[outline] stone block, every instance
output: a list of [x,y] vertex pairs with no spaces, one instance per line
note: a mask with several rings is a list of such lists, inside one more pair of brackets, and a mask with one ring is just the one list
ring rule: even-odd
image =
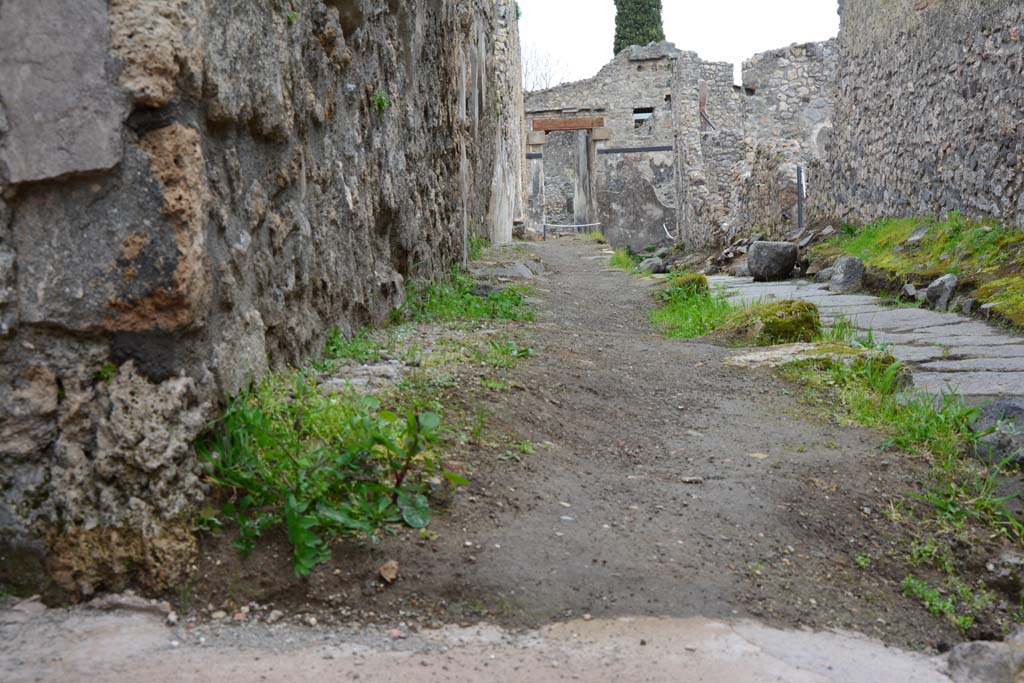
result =
[[100,180],[79,180],[56,186],[35,186],[24,191],[14,234],[18,257],[17,281],[20,318],[23,323],[41,323],[79,331],[136,331],[179,328],[192,322],[202,302],[206,274],[202,267],[205,252],[204,209],[192,192],[201,192],[202,180],[188,181],[179,176],[202,172],[201,157],[196,160],[194,147],[152,143],[149,155],[136,147],[127,147],[124,165],[117,177]]
[[112,63],[107,56],[109,32],[106,0],[80,0],[70,3],[59,0],[4,0],[0,23],[0,99],[7,130],[0,140],[0,171],[9,183],[36,181],[77,173],[108,170],[120,161],[122,154],[121,125],[126,113],[126,100],[111,80]]

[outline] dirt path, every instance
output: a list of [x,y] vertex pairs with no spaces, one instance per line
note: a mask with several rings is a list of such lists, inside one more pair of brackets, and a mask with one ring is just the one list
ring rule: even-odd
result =
[[[651,281],[609,269],[597,246],[584,240],[562,239],[530,247],[548,269],[534,287],[539,320],[521,331],[537,354],[512,372],[517,390],[492,394],[493,430],[540,446],[520,463],[496,458],[493,449],[477,456],[470,484],[431,525],[438,538],[419,541],[411,531],[373,546],[351,542],[335,548],[334,559],[303,582],[292,578],[287,544],[269,539],[242,562],[227,539],[205,545],[198,583],[184,587],[175,604],[183,615],[180,627],[139,646],[151,653],[181,647],[158,668],[116,661],[107,680],[131,680],[144,669],[148,680],[190,680],[183,672],[219,672],[217,680],[286,680],[298,668],[361,672],[364,680],[477,680],[491,674],[503,680],[555,680],[564,675],[593,680],[674,680],[682,656],[713,680],[882,680],[865,668],[846,676],[837,651],[852,651],[855,663],[883,657],[882,643],[933,651],[962,639],[951,625],[900,594],[907,540],[882,511],[885,501],[903,496],[924,478],[925,464],[880,450],[880,434],[830,424],[817,417],[769,372],[724,366],[730,348],[659,338],[648,324]],[[768,628],[844,629],[877,639],[864,650],[827,636]],[[896,653],[894,663],[919,672],[923,681],[937,678],[935,661]],[[376,578],[379,564],[392,558],[400,562],[400,580],[386,589]],[[209,620],[210,613],[228,602],[254,610],[237,623],[231,617]],[[43,651],[60,650],[66,621],[41,635]],[[28,629],[15,629],[27,639],[6,655],[24,664],[33,639]],[[76,638],[71,646],[93,650],[101,635]],[[641,649],[632,641],[649,631],[659,648]],[[457,631],[483,623],[498,624],[495,631]],[[32,661],[64,661],[60,653]],[[195,622],[184,619],[198,610],[205,615]],[[283,619],[266,618],[280,607]]]
[[[955,629],[900,594],[907,542],[881,513],[888,500],[901,498],[924,477],[925,466],[910,459],[889,467],[895,455],[880,452],[880,434],[829,424],[814,416],[768,371],[724,367],[729,348],[657,337],[647,320],[651,282],[609,269],[597,246],[584,240],[562,239],[530,247],[548,268],[536,285],[538,320],[525,334],[537,355],[513,371],[520,390],[495,394],[489,409],[496,431],[541,445],[519,465],[484,452],[473,464],[472,482],[431,526],[440,536],[431,542],[417,540],[411,531],[373,546],[351,542],[336,549],[333,561],[302,583],[292,578],[286,544],[262,543],[244,563],[227,541],[206,547],[201,578],[184,602],[216,609],[224,602],[270,604],[287,612],[315,614],[323,624],[355,619],[433,624],[496,621],[508,626],[534,626],[589,614],[595,618],[645,615],[726,619],[757,618],[774,625],[851,629],[904,647],[935,648],[961,639]],[[400,581],[384,589],[376,579],[377,567],[390,558],[400,561]],[[872,558],[867,570],[856,565],[858,555]]]

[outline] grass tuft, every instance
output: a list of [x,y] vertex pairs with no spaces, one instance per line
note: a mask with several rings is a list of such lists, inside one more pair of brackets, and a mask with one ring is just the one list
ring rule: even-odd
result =
[[705,335],[717,328],[729,315],[738,310],[722,292],[711,293],[706,287],[706,277],[703,281],[704,287],[700,287],[699,275],[695,278],[684,275],[673,279],[659,294],[664,304],[650,312],[650,317],[653,325],[660,333],[669,338],[695,338]]
[[484,295],[474,294],[475,284],[472,279],[458,271],[453,271],[450,275],[414,292],[405,306],[405,314],[415,322],[497,319],[533,321],[534,315],[527,306],[525,300],[526,288],[513,286]]
[[616,249],[609,262],[611,266],[617,268],[630,272],[635,272],[638,261],[625,249]]

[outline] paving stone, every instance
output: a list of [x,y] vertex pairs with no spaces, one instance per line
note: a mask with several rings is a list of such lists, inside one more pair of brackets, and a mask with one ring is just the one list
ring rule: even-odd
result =
[[906,363],[917,363],[932,360],[937,360],[946,358],[947,354],[946,347],[938,346],[916,346],[900,344],[886,346],[886,350],[893,354],[897,359]]
[[1001,358],[971,358],[956,360],[942,360],[924,363],[920,366],[923,370],[946,372],[981,371],[995,372],[1018,371],[1024,371],[1024,357],[1003,357]]
[[[995,358],[1024,357],[1024,344],[1011,344],[1007,345],[977,345],[973,346],[967,345],[961,345],[951,348],[951,355],[958,357],[980,357]],[[1019,339],[1014,341],[1023,341]]]
[[956,313],[945,313],[919,308],[896,308],[883,305],[878,297],[863,294],[849,295],[834,294],[804,280],[772,283],[754,283],[749,280],[719,276],[711,279],[713,284],[725,288],[734,302],[751,302],[789,298],[800,298],[817,304],[825,325],[833,323],[841,316],[862,330],[870,331],[875,342],[889,345],[888,350],[901,360],[911,365],[916,387],[934,394],[951,389],[960,391],[968,400],[1007,395],[1024,395],[1024,337]]
[[1008,336],[1002,331],[994,327],[981,322],[973,321],[967,318],[960,318],[959,321],[951,324],[945,324],[918,328],[914,330],[915,333],[919,332],[923,334],[936,335],[965,336],[990,336],[997,335]]
[[894,308],[879,313],[850,316],[855,324],[861,327],[897,331],[911,331],[925,327],[936,326],[956,323],[963,318],[955,314],[934,312],[929,310],[912,308]]
[[991,372],[978,371],[974,372],[913,372],[914,386],[930,393],[940,393],[945,390],[957,391],[966,397],[981,397],[1015,395],[1024,395],[1024,372]]

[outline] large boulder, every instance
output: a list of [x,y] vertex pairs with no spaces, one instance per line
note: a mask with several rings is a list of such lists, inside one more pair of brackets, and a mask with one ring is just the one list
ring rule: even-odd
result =
[[642,261],[639,265],[638,268],[653,274],[658,274],[665,273],[667,269],[665,262],[660,257],[652,257]]
[[842,256],[832,266],[832,273],[829,283],[829,291],[842,294],[855,291],[861,287],[865,271],[864,265],[860,259],[852,256]]
[[976,440],[973,448],[976,456],[992,464],[997,464],[1007,461],[1017,464],[1024,463],[1024,398],[1002,398],[985,405],[978,419],[971,425],[971,429],[976,433],[989,432]]
[[797,245],[789,242],[763,241],[756,241],[750,247],[748,254],[748,267],[755,281],[769,281],[786,279],[790,277],[797,262],[799,252]]
[[927,287],[926,294],[926,298],[930,307],[935,310],[942,311],[946,310],[954,293],[958,285],[958,279],[956,275],[951,274],[947,274],[935,280]]

